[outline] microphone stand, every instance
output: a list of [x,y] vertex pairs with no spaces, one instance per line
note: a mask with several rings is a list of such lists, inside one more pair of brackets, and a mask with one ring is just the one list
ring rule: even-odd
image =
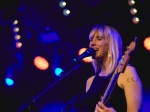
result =
[[35,110],[33,111],[31,109],[31,105],[35,103],[38,98],[40,97],[50,89],[53,87],[63,79],[69,74],[73,71],[77,69],[81,64],[81,62],[79,63],[70,70],[65,74],[65,72],[69,66],[73,63],[73,64],[76,63],[74,60],[69,64],[68,65],[66,68],[66,70],[61,72],[59,76],[63,76],[62,77],[47,88],[43,91],[33,98],[29,99],[26,103],[21,106],[20,107],[16,112],[23,112],[25,108],[26,109],[28,106],[28,111],[27,112],[35,112]]
[[[62,110],[61,108],[61,112],[70,112],[71,108],[75,106],[75,108],[78,109],[78,107],[76,107],[79,103],[80,104],[84,107],[85,110],[84,100],[85,94],[81,95],[83,94],[80,94],[78,95],[74,97],[73,96],[73,100],[72,98],[70,102],[69,100],[69,102]],[[77,110],[80,111],[84,111],[82,110]],[[82,107],[82,109],[83,109],[83,108]]]

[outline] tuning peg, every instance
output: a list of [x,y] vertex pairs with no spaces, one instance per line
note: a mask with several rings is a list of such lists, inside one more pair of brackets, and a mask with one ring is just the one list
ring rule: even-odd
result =
[[136,36],[134,39],[134,42],[136,42],[137,38]]
[[124,53],[125,55],[128,54],[128,51],[125,51]]
[[131,46],[128,46],[126,47],[128,52],[129,51],[131,50]]
[[122,58],[123,60],[125,56],[123,54]]

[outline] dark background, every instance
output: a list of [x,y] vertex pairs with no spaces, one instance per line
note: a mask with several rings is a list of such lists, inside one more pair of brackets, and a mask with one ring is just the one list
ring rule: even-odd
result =
[[[0,71],[0,83],[1,81],[0,90],[0,99],[1,103],[0,108],[4,112],[14,112],[29,99],[36,96],[60,78],[55,76],[52,68],[54,61],[55,53],[58,55],[62,56],[62,57],[59,63],[61,67],[65,67],[70,61],[72,59],[77,56],[80,48],[84,47],[88,47],[89,42],[88,37],[89,33],[93,26],[100,23],[109,25],[113,27],[119,31],[122,37],[123,43],[123,52],[130,43],[130,42],[134,40],[134,37],[137,37],[137,41],[136,48],[131,57],[129,63],[135,67],[143,84],[144,96],[145,94],[144,101],[148,102],[149,96],[145,96],[150,92],[150,70],[149,66],[150,62],[150,52],[144,48],[143,42],[146,37],[150,36],[150,12],[149,7],[150,5],[149,0],[142,0],[136,1],[135,6],[130,6],[127,0],[82,0],[78,1],[74,0],[66,0],[67,6],[65,7],[71,11],[70,16],[64,16],[62,12],[64,8],[59,8],[59,0],[15,0],[11,1],[7,0],[3,0],[0,4],[0,64],[1,62]],[[91,64],[83,63],[78,69],[74,71],[66,77],[60,82],[50,89],[37,99],[36,103],[38,103],[40,108],[46,105],[50,102],[63,102],[64,105],[59,106],[62,108],[75,96],[79,94],[83,94],[85,90],[85,85],[88,78],[94,74]],[[45,33],[52,32],[56,31],[60,38],[59,42],[44,44],[41,43],[38,37],[39,35]],[[50,65],[48,69],[44,71],[41,71],[36,68],[33,63],[33,60],[36,55],[40,55],[44,57],[49,61]],[[12,22],[17,19],[19,22],[17,26],[20,28],[21,41],[23,45],[20,49],[16,49],[15,46],[14,35],[12,29]],[[17,65],[14,67],[13,78],[15,80],[15,84],[11,87],[6,86],[5,81],[6,75],[8,67],[13,64]],[[130,14],[130,10],[132,7],[136,8],[138,12],[136,15],[141,21],[137,24],[133,24],[132,19],[133,15]],[[16,53],[20,53],[22,56],[22,66],[18,69]],[[44,110],[41,109],[41,112],[45,112],[46,109]],[[148,103],[144,104],[148,106]],[[59,49],[54,49],[57,47]],[[54,112],[57,110],[53,110]]]

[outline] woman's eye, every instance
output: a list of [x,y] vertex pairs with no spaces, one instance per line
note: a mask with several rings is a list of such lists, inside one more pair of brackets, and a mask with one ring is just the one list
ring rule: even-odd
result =
[[98,38],[98,40],[102,40],[102,38]]

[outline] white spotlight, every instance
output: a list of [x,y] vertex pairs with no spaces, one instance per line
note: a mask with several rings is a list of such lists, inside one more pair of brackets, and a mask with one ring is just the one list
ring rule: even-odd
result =
[[133,8],[131,8],[130,11],[131,14],[134,15],[137,13],[137,9]]
[[20,42],[16,42],[16,48],[18,48],[22,47],[22,43]]
[[135,1],[133,0],[128,0],[128,4],[131,6],[133,6],[135,3]]
[[16,33],[20,30],[19,29],[18,27],[14,27],[13,31]]
[[137,17],[133,17],[132,21],[133,21],[134,24],[138,24],[139,22],[139,18]]
[[18,24],[18,20],[16,20],[13,22],[13,26],[14,25]]
[[14,36],[15,40],[19,40],[21,37],[21,36],[17,34]]
[[70,10],[66,9],[64,9],[63,12],[64,15],[67,16],[70,14]]
[[62,1],[60,1],[59,4],[60,7],[62,8],[66,6],[66,2]]

